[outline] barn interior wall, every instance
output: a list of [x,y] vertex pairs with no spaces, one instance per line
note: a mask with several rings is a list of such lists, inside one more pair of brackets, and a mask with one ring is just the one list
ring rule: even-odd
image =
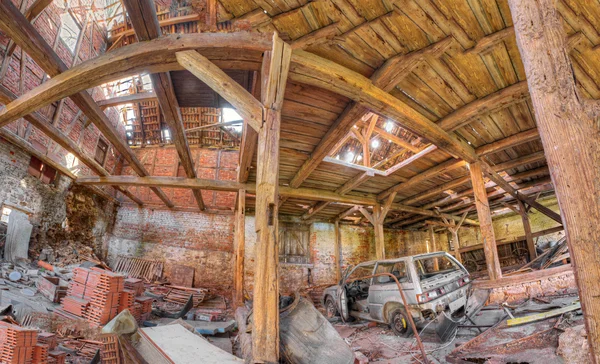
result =
[[61,174],[53,184],[46,184],[28,173],[31,156],[18,148],[0,139],[0,205],[12,209],[16,208],[28,214],[30,223],[34,226],[30,243],[30,257],[36,259],[42,250],[48,248],[51,256],[47,259],[65,264],[74,258],[73,249],[91,249],[101,258],[106,242],[106,236],[111,231],[115,213],[115,205],[83,188],[72,185],[72,181]]
[[[289,294],[312,285],[318,286],[331,284],[335,284],[336,279],[335,266],[335,238],[334,223],[315,222],[309,225],[310,234],[308,251],[309,257],[309,264],[280,263],[279,267],[280,283],[280,292]],[[342,271],[350,265],[376,259],[373,227],[368,226],[340,225],[341,245]],[[422,232],[391,230],[385,229],[386,258],[392,258],[428,252],[429,232]],[[252,292],[254,280],[254,248],[256,244],[255,220],[253,216],[247,216],[245,234],[246,238],[245,263],[245,288],[248,292]],[[447,239],[445,234],[436,234],[436,239],[439,245],[447,251]]]

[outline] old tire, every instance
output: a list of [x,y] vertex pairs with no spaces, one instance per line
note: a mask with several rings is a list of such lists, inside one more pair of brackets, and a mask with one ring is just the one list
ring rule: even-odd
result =
[[326,318],[330,319],[334,317],[339,316],[339,314],[334,301],[332,297],[330,296],[329,295],[325,301],[325,306]]
[[398,336],[407,337],[411,336],[412,332],[413,332],[408,319],[407,315],[403,309],[398,308],[391,312],[388,322],[390,327],[394,333]]

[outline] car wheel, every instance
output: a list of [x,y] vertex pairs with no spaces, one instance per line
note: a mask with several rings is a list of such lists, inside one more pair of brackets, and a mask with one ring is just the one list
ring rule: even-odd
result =
[[336,306],[333,299],[329,296],[326,300],[325,303],[326,317],[328,318],[332,318],[336,316],[339,316]]
[[405,337],[409,337],[412,333],[412,329],[408,320],[408,317],[403,309],[396,309],[390,314],[389,319],[389,325],[392,330],[396,335]]

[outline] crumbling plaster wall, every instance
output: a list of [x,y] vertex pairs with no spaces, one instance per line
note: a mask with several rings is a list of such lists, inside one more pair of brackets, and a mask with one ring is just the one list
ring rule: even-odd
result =
[[[495,236],[497,241],[509,241],[525,235],[522,222],[520,215],[511,213],[493,218],[493,224]],[[532,231],[533,233],[543,230],[558,226],[559,224],[545,215],[532,208],[528,214]],[[478,227],[473,227],[467,226],[459,230],[459,238],[461,247],[482,244],[481,235]],[[533,239],[538,243],[538,246],[545,247],[548,243],[557,241],[565,235],[563,231]],[[560,214],[557,200],[554,196],[540,201],[541,204]]]
[[32,237],[30,244],[30,259],[38,259],[38,254],[43,248],[52,247],[55,252],[62,251],[60,262],[72,259],[72,250],[78,248],[83,254],[82,247],[94,248],[97,255],[102,255],[101,248],[105,242],[106,233],[111,230],[114,217],[115,208],[113,204],[83,188],[72,185],[72,181],[67,177],[60,175],[53,184],[47,184],[32,176],[28,172],[31,156],[0,138],[0,207],[17,208],[29,214],[29,219],[33,226]]

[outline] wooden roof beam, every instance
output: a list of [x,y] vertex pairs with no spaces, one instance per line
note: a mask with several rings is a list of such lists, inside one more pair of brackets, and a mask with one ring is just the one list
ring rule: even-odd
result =
[[476,118],[480,116],[501,110],[517,103],[529,99],[529,95],[527,81],[522,81],[497,91],[484,97],[473,101],[461,107],[437,121],[437,125],[449,132],[454,131],[471,123]]
[[549,217],[558,223],[562,224],[562,220],[559,214],[540,204],[532,198],[526,197],[518,193],[518,191],[513,187],[501,176],[486,164],[482,162],[482,168],[484,173],[487,174],[490,179],[496,183],[505,191],[515,198],[531,206],[535,209]]
[[[200,20],[200,14],[190,14],[161,20],[158,25],[161,27],[165,27],[179,24],[189,22],[196,22]],[[128,29],[122,32],[112,34],[108,37],[108,41],[111,42],[123,36],[130,36],[135,34],[135,29]]]
[[[27,10],[25,13],[25,17],[29,22],[33,23],[38,16],[51,4],[53,0],[36,0]],[[11,38],[7,47],[4,57],[7,58],[11,57],[17,45]]]
[[459,168],[465,167],[467,164],[464,160],[460,160],[453,158],[446,161],[427,170],[411,178],[407,181],[396,185],[382,192],[378,195],[378,199],[381,200],[385,198],[392,193],[397,192],[405,191],[411,187],[420,184],[440,174]]
[[495,142],[484,145],[475,149],[476,153],[480,156],[483,156],[501,151],[518,145],[530,142],[535,140],[539,140],[539,134],[537,128],[534,128],[527,130],[499,140]]
[[[545,190],[552,189],[550,178],[544,177],[518,186],[519,192],[525,195],[535,194],[541,190]],[[455,206],[439,210],[442,213],[457,214],[461,214],[467,211],[471,211],[474,206],[474,200],[469,200],[468,202],[459,206]],[[388,224],[392,224],[392,227],[397,228],[410,225],[425,220],[424,216],[415,216],[409,219],[405,217],[399,220],[392,220],[386,223]],[[491,199],[490,203],[494,203],[498,200],[491,200],[496,197],[506,195],[505,191],[496,189],[487,193],[488,198]],[[510,194],[508,197],[505,196],[505,201],[510,201],[514,199]],[[472,195],[473,191],[469,189],[469,194]],[[457,208],[463,208],[458,211]],[[486,184],[486,188],[490,185]]]
[[[318,166],[326,156],[330,155],[331,152],[340,141],[346,137],[356,123],[365,113],[369,112],[368,108],[352,100],[336,120],[305,162],[290,181],[290,186],[296,188],[302,184]],[[420,50],[403,55],[394,56],[388,60],[375,72],[371,78],[373,85],[378,86],[386,92],[390,91],[421,62],[427,57],[435,56],[438,57],[446,51],[451,44],[453,38],[449,37]]]
[[153,91],[149,92],[143,92],[122,96],[107,99],[96,102],[102,109],[118,106],[131,103],[138,103],[156,100],[156,93]]
[[[170,75],[167,71],[163,73],[155,73],[150,75],[151,80],[156,97],[165,121],[170,130],[172,140],[174,144],[178,154],[180,162],[188,178],[196,178],[196,173],[193,158],[188,143],[184,128],[183,120]],[[156,8],[153,0],[122,0],[126,9],[139,43],[157,38],[161,35],[160,25],[156,13]],[[204,210],[205,206],[200,190],[194,190],[193,195],[200,210]]]
[[249,92],[236,82],[228,75],[216,65],[196,51],[190,50],[176,53],[176,58],[180,65],[186,69],[216,92],[231,104],[237,111],[242,118],[247,121],[252,128],[258,131],[262,125],[262,114],[263,116],[262,104]]
[[[76,182],[83,185],[108,185],[131,186],[149,187],[182,188],[201,189],[233,192],[243,189],[252,194],[256,193],[256,186],[252,183],[241,183],[234,181],[228,181],[184,178],[180,177],[164,177],[150,176],[146,177],[124,176],[108,176],[104,177],[79,177]],[[373,206],[378,204],[375,194],[349,195],[343,196],[334,192],[320,189],[300,188],[292,188],[288,186],[279,186],[279,194],[283,197],[316,201],[336,202],[364,206]],[[397,211],[402,211],[434,217],[439,216],[436,212],[415,207],[395,203],[390,205],[390,210]],[[461,217],[445,214],[446,218],[459,221]],[[476,221],[471,220],[466,222],[477,225]]]
[[[53,80],[60,79],[59,75],[68,72],[68,68],[52,48],[29,22],[9,0],[0,0],[0,29],[28,54]],[[115,148],[129,162],[136,173],[141,176],[148,175],[147,171],[117,132],[111,122],[95,102],[89,93],[82,91],[92,86],[85,86],[85,80],[79,93],[72,95],[71,98],[84,114],[88,117]],[[152,188],[153,192],[169,207],[174,206],[161,189]],[[0,123],[0,127],[14,120],[9,118]],[[37,109],[25,112],[18,117],[23,117]],[[15,103],[18,99],[6,105],[5,113],[11,104]],[[44,86],[47,82],[39,87]]]

